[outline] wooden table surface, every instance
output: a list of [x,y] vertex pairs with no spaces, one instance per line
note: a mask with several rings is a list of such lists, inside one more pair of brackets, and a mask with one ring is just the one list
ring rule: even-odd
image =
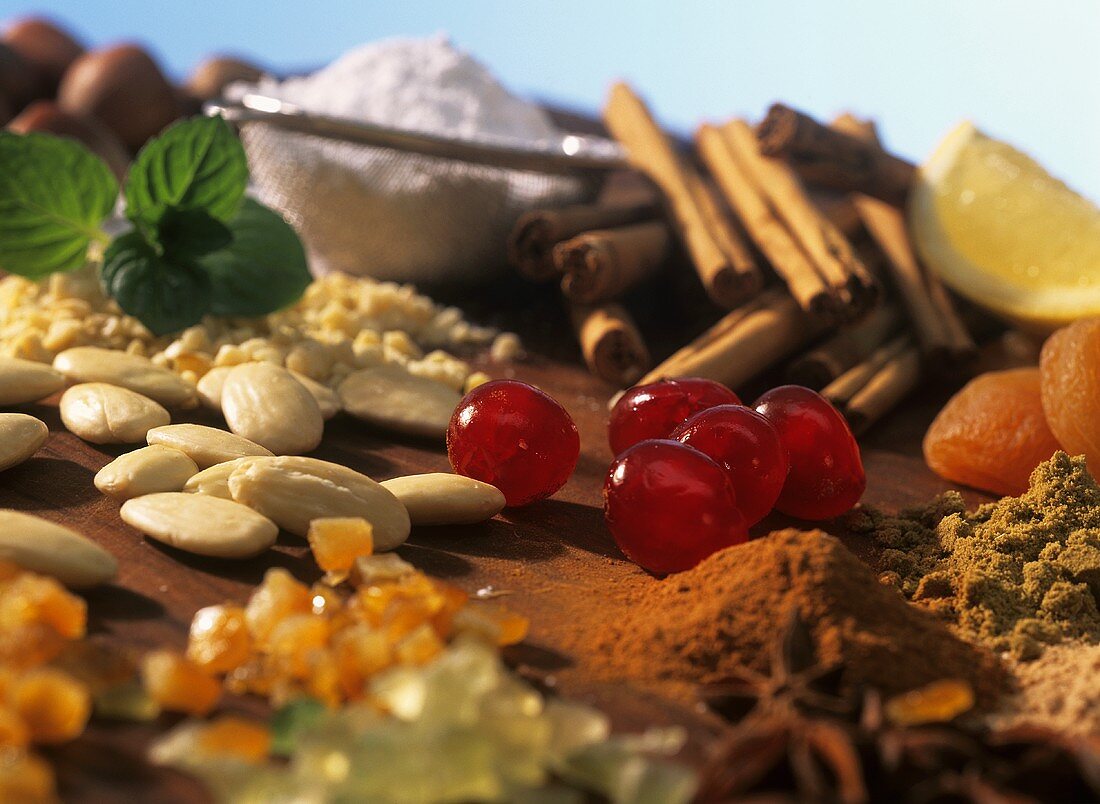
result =
[[[562,694],[594,702],[608,710],[618,728],[637,729],[651,723],[683,723],[693,735],[687,757],[699,760],[718,725],[692,708],[633,689],[628,678],[614,684],[592,682],[579,659],[562,648],[565,605],[598,612],[604,588],[642,571],[622,558],[603,525],[599,491],[611,456],[606,443],[606,402],[613,391],[580,367],[563,318],[539,313],[515,318],[529,321],[530,340],[547,344],[513,367],[484,365],[494,376],[513,376],[535,383],[558,398],[577,420],[583,452],[573,479],[555,498],[501,516],[484,526],[417,529],[399,554],[420,567],[473,592],[488,585],[511,592],[506,605],[530,617],[532,624],[528,643],[509,652],[509,661],[553,675]],[[121,568],[115,584],[87,593],[91,631],[128,648],[183,647],[194,610],[229,600],[244,601],[269,567],[282,566],[309,583],[320,575],[302,540],[283,534],[273,551],[245,563],[202,559],[146,540],[119,520],[118,503],[100,495],[91,483],[95,472],[123,450],[87,445],[61,427],[55,399],[21,409],[45,420],[52,434],[38,456],[0,476],[0,506],[23,510],[74,527],[115,553]],[[64,798],[85,801],[194,801],[206,798],[201,786],[177,773],[148,767],[142,758],[149,741],[178,719],[165,715],[153,724],[93,723],[85,737],[48,755],[59,767]],[[930,385],[861,440],[869,479],[866,501],[892,507],[924,500],[949,486],[925,469],[918,447],[925,428],[953,386],[941,381]],[[448,470],[442,445],[390,438],[342,415],[329,423],[318,457],[341,462],[378,479],[415,472]],[[212,415],[199,412],[174,419],[217,424]]]

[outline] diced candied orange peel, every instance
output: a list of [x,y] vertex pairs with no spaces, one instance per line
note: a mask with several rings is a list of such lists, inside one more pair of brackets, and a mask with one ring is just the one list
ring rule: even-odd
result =
[[248,630],[243,607],[227,605],[205,607],[196,612],[191,624],[186,657],[208,673],[227,673],[248,660],[251,650],[251,638]]
[[65,672],[51,668],[45,667],[32,670],[20,677],[9,696],[15,711],[26,726],[31,742],[50,744],[65,742],[78,736],[83,732],[91,713],[91,697],[87,687]]
[[321,518],[311,521],[307,537],[317,565],[327,572],[337,574],[341,581],[356,562],[356,558],[373,555],[373,526],[364,518]]
[[202,728],[197,737],[197,748],[212,755],[229,756],[249,762],[256,763],[263,761],[268,757],[271,745],[271,733],[266,726],[258,722],[231,715],[224,715],[213,720]]
[[144,686],[150,697],[166,710],[202,716],[212,710],[220,698],[221,686],[217,680],[181,654],[168,650],[157,650],[146,655],[142,662],[141,673]]

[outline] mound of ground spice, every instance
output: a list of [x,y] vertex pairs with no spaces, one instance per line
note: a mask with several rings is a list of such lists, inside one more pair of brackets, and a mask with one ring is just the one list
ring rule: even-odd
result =
[[966,515],[958,495],[948,494],[921,510],[904,511],[893,517],[869,508],[850,517],[847,525],[854,531],[869,534],[884,548],[881,559],[887,577],[915,600],[953,619],[964,634],[1023,660],[1038,658],[1045,646],[1066,641],[1100,643],[1100,487],[1087,470],[1084,457],[1071,458],[1060,451],[1031,474],[1029,490],[1018,498],[1006,497]]
[[693,569],[637,589],[619,617],[608,619],[595,635],[595,673],[654,681],[707,683],[721,681],[741,666],[767,673],[771,647],[793,606],[811,627],[822,664],[844,664],[848,680],[892,692],[905,691],[945,677],[967,680],[986,703],[1000,690],[1004,676],[996,656],[957,637],[937,618],[905,601],[895,588],[882,585],[871,570],[836,539],[820,531],[785,530],[715,554]]

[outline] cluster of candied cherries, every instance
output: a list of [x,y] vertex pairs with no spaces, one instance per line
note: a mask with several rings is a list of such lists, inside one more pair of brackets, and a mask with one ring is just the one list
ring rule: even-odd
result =
[[806,387],[782,386],[767,392],[748,408],[726,387],[706,379],[686,378],[661,381],[627,390],[611,412],[608,437],[615,457],[604,487],[606,522],[616,542],[627,556],[652,573],[665,574],[687,570],[717,550],[748,541],[750,528],[773,510],[807,520],[826,520],[844,513],[859,501],[866,484],[858,446],[843,416],[821,396]]

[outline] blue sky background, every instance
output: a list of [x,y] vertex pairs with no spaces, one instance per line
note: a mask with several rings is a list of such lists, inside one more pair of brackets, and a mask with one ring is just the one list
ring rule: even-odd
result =
[[1073,187],[1100,201],[1100,0],[926,0],[902,3],[898,0],[731,0],[660,2],[437,0],[294,0],[236,0],[177,2],[166,0],[0,0],[0,17],[44,12],[63,20],[93,45],[138,38],[152,48],[178,78],[209,52],[236,52],[281,70],[319,66],[353,45],[379,37],[449,32],[457,43],[484,60],[513,90],[589,110],[598,109],[610,80],[624,77],[639,87],[667,125],[689,132],[698,121],[738,115],[757,117],[777,98],[826,118],[844,109],[877,118],[888,145],[904,156],[920,160],[955,122],[964,118],[1028,151]]

